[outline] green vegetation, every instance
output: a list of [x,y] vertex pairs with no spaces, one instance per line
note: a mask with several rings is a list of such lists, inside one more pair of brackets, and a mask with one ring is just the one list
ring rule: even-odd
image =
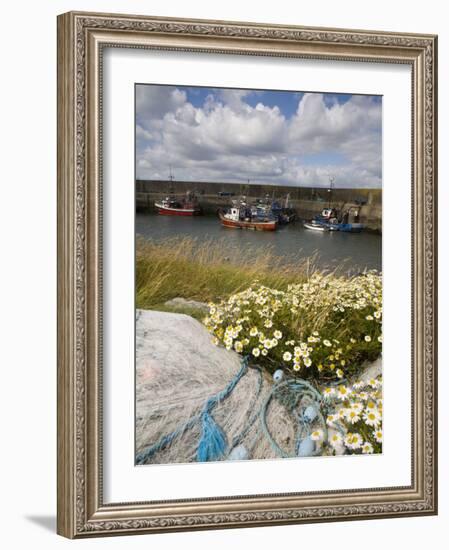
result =
[[287,290],[278,290],[256,283],[224,300],[210,306],[210,314],[203,322],[215,338],[215,342],[244,355],[252,355],[258,362],[272,372],[281,366],[294,374],[298,372],[301,376],[318,380],[340,379],[356,374],[364,361],[378,358],[382,348],[382,280],[378,272],[369,272],[361,276],[351,277],[315,273],[304,282],[289,285]]
[[[136,308],[149,309],[160,309],[161,305],[173,298],[179,297],[205,302],[216,301],[227,297],[231,294],[245,289],[257,279],[260,283],[275,289],[286,290],[289,284],[305,281],[314,271],[313,258],[291,258],[291,264],[280,266],[278,258],[269,247],[264,254],[258,254],[249,247],[242,249],[231,249],[225,241],[198,241],[189,237],[165,239],[156,243],[150,240],[138,239],[136,251]],[[175,311],[172,307],[166,311]]]

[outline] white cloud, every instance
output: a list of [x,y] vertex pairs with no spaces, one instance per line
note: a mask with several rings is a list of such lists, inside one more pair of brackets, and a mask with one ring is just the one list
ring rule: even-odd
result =
[[167,178],[170,163],[173,168],[176,179],[231,181],[253,181],[277,184],[327,186],[330,174],[334,175],[338,186],[377,187],[381,186],[381,104],[369,97],[353,96],[345,103],[326,104],[323,94],[306,94],[299,99],[296,113],[287,120],[280,108],[264,105],[262,93],[259,102],[254,108],[244,100],[250,92],[241,90],[224,90],[208,95],[201,108],[188,103],[185,92],[169,87],[143,86],[138,88],[137,101],[138,125],[136,130],[137,144],[137,177],[143,179]]
[[146,124],[151,125],[154,120],[162,119],[165,114],[174,110],[186,103],[187,99],[185,92],[178,89],[167,86],[136,86],[136,111],[139,115],[142,124]]

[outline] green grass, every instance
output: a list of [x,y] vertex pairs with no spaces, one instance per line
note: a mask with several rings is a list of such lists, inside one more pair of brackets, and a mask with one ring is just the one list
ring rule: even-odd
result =
[[154,304],[150,308],[162,312],[176,313],[188,315],[200,321],[204,319],[207,314],[204,310],[192,307],[185,306],[179,305],[174,305],[164,303]]
[[234,293],[245,289],[257,279],[260,283],[276,289],[286,289],[288,284],[301,282],[314,271],[313,258],[292,257],[289,265],[280,265],[278,256],[274,255],[272,249],[268,248],[262,255],[249,247],[242,249],[231,248],[225,241],[198,241],[188,237],[183,238],[172,238],[157,242],[141,239],[137,239],[136,260],[136,303],[138,308],[147,309],[158,309],[167,301],[176,297],[197,300],[202,302],[217,301]]

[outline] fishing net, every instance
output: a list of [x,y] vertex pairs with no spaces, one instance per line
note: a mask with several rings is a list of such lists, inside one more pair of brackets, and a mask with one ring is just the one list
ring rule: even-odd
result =
[[255,459],[266,459],[319,453],[319,446],[304,450],[299,444],[317,426],[326,429],[319,405],[320,394],[310,385],[282,379],[282,374],[276,384],[266,371],[250,365],[237,354],[212,344],[210,336],[201,323],[186,315],[152,311],[138,310],[136,326],[136,460],[138,464],[184,463],[204,460]]

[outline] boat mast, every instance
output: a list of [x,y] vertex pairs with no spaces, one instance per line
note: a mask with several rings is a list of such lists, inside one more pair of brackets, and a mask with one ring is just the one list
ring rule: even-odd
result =
[[169,188],[169,193],[172,194],[174,193],[173,183],[174,177],[173,177],[171,164],[169,164],[169,179],[170,183]]
[[328,197],[329,201],[328,202],[328,206],[329,210],[331,208],[332,198],[332,192],[334,188],[335,177],[333,176],[329,176],[329,180]]

